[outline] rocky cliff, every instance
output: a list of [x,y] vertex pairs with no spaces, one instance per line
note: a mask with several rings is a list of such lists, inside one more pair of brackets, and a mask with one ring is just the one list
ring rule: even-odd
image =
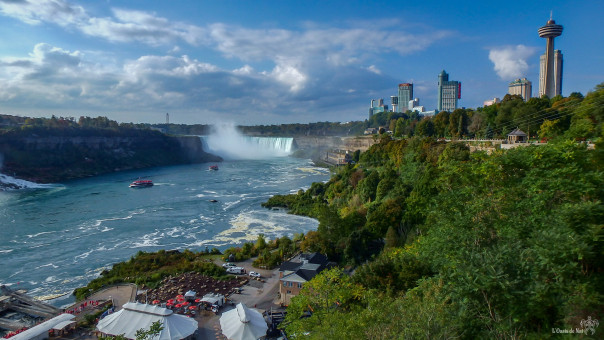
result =
[[365,151],[372,145],[376,143],[373,136],[345,137],[335,137],[327,136],[323,137],[313,136],[294,137],[295,147],[300,150],[311,150],[315,149],[320,150],[336,149],[343,150],[347,150],[353,152],[357,150]]
[[16,177],[40,183],[58,182],[70,179],[86,177],[117,171],[167,165],[220,161],[221,158],[205,152],[199,138],[191,136],[173,137],[152,131],[121,135],[99,135],[91,136],[70,134],[69,136],[60,135],[56,130],[48,132],[43,136],[32,133],[8,134],[0,135],[0,158],[3,162],[0,172]]

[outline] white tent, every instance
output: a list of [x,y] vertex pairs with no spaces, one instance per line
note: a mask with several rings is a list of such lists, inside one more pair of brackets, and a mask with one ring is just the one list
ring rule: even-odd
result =
[[254,309],[249,308],[240,302],[236,307],[236,308],[222,314],[220,321],[222,332],[228,339],[237,340],[253,340],[265,337],[268,327],[261,313]]
[[[65,326],[74,322],[73,320],[75,316],[71,314],[60,314],[60,315],[24,331],[10,338],[13,340],[44,339],[48,339],[48,331],[52,329],[61,329],[65,327]],[[57,327],[63,324],[63,327]]]
[[154,322],[159,321],[164,328],[159,335],[152,338],[154,340],[170,340],[183,339],[194,333],[198,327],[197,321],[191,318],[178,314],[174,314],[171,310],[157,306],[138,303],[129,302],[125,304],[121,310],[105,317],[98,323],[97,328],[100,332],[116,336],[123,334],[126,338],[135,339],[135,334],[137,330],[142,329],[148,330]]

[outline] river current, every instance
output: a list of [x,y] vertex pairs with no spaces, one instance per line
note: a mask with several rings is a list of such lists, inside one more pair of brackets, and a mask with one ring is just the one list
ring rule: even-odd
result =
[[[153,252],[162,249],[189,249],[197,251],[215,247],[222,250],[246,241],[254,241],[260,233],[269,239],[317,229],[317,220],[291,215],[283,211],[265,209],[259,205],[273,195],[293,193],[309,187],[311,183],[328,180],[330,174],[326,169],[314,167],[310,161],[286,157],[273,157],[264,154],[261,159],[233,159],[218,163],[219,171],[208,171],[209,164],[182,165],[116,173],[59,184],[36,186],[32,188],[0,192],[0,283],[15,289],[27,289],[30,295],[37,296],[71,293],[73,289],[84,285],[114,263],[126,260],[139,251]],[[153,180],[155,185],[149,188],[129,189],[128,184],[138,178]],[[58,306],[68,304],[74,298],[68,294],[49,302]]]

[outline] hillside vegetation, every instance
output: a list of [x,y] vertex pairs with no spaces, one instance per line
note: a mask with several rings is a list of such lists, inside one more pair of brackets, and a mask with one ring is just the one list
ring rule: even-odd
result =
[[348,276],[341,268],[325,271],[304,286],[302,294],[291,301],[286,322],[288,334],[311,339],[359,338],[402,339],[431,338],[491,339],[518,338],[540,339],[559,336],[556,330],[583,329],[581,321],[590,318],[602,321],[604,314],[604,247],[602,242],[604,221],[604,155],[600,141],[593,150],[573,139],[587,137],[573,135],[580,127],[594,139],[602,137],[602,96],[597,103],[590,94],[568,114],[569,126],[559,130],[557,141],[544,146],[532,146],[492,152],[472,152],[462,143],[444,143],[432,138],[393,139],[387,136],[361,156],[358,164],[339,168],[328,183],[315,183],[307,190],[294,195],[272,197],[264,206],[285,206],[293,213],[317,217],[320,223],[317,231],[307,233],[301,244],[302,250],[322,252],[354,273]]

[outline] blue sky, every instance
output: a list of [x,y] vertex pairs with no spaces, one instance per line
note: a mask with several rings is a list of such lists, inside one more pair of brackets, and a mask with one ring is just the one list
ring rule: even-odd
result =
[[204,123],[231,122],[244,125],[362,120],[366,118],[371,99],[384,98],[387,104],[401,82],[413,82],[415,95],[428,110],[436,108],[437,74],[445,68],[452,80],[462,81],[461,106],[475,108],[487,99],[505,96],[509,81],[525,76],[533,82],[533,95],[537,94],[539,57],[545,50],[545,40],[538,37],[537,29],[546,23],[552,10],[555,21],[564,26],[564,31],[554,44],[564,54],[563,96],[576,91],[585,94],[604,80],[604,1],[424,1],[234,1],[230,0],[194,1],[141,1],[0,0],[0,113],[33,116],[106,116],[121,122],[162,123],[169,112],[173,123]]

